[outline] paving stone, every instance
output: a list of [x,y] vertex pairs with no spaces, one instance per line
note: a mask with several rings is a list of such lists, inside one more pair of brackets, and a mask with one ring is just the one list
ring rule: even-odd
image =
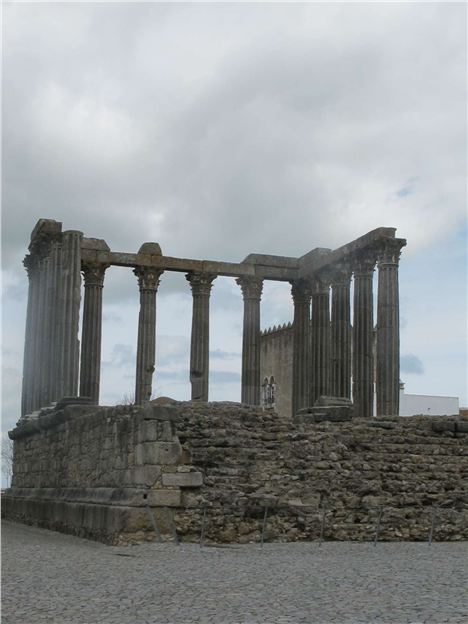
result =
[[197,544],[151,543],[125,547],[113,547],[50,531],[4,521],[2,525],[2,624],[31,624],[42,621],[57,624],[430,624],[466,624],[468,609],[466,592],[468,543],[380,543],[324,542],[320,547],[318,542],[251,544],[227,548],[201,547]]

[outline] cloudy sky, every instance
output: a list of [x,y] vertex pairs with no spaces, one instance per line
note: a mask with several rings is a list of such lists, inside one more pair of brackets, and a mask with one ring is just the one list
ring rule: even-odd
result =
[[[300,256],[316,246],[335,248],[378,226],[393,226],[408,242],[401,260],[402,376],[408,392],[457,396],[467,405],[466,382],[466,6],[460,3],[288,4],[107,4],[6,4],[3,8],[3,187],[2,230],[3,320],[3,429],[8,429],[18,419],[27,279],[21,264],[32,228],[40,216],[62,221],[65,229],[81,229],[86,236],[104,238],[113,250],[135,252],[144,241],[158,241],[166,255],[240,262],[250,252]],[[137,282],[130,270],[114,267],[107,272],[104,300],[102,403],[111,404],[133,394],[138,306]],[[156,394],[189,398],[188,368],[191,297],[184,275],[164,274],[158,295],[158,332]],[[211,359],[211,399],[239,400],[242,302],[238,286],[228,278],[217,278],[212,292]],[[288,286],[268,283],[263,290],[262,327],[292,320],[292,307]]]

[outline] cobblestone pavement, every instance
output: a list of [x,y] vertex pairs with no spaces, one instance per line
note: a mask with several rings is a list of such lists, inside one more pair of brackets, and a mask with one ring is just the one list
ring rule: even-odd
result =
[[343,624],[468,623],[467,577],[468,543],[380,543],[375,547],[370,543],[301,543],[253,545],[199,548],[196,544],[153,544],[125,547],[112,547],[62,534],[4,521],[2,525],[2,624],[37,624],[43,622],[58,624],[176,624],[194,623],[223,624],[319,624],[338,623]]

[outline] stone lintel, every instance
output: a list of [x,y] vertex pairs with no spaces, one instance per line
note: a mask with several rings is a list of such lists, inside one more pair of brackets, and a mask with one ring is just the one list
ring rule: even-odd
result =
[[342,261],[363,249],[373,246],[382,239],[387,239],[395,237],[396,228],[381,227],[371,231],[349,243],[334,250],[318,249],[308,253],[299,259],[300,266],[299,273],[299,277],[309,276],[325,266],[335,264]]
[[269,268],[273,267],[278,268],[295,269],[299,268],[299,258],[274,255],[262,254],[255,254],[251,253],[242,262],[242,263],[258,265]]
[[101,264],[130,267],[149,267],[167,271],[213,273],[220,276],[235,277],[249,276],[281,281],[290,281],[297,278],[298,269],[281,266],[272,266],[200,260],[177,258],[155,254],[137,253],[139,254],[107,251],[91,248],[87,243],[82,249],[82,263]]
[[85,250],[100,252],[98,251],[110,251],[109,247],[104,239],[89,238],[83,237],[81,241],[81,248],[82,252]]

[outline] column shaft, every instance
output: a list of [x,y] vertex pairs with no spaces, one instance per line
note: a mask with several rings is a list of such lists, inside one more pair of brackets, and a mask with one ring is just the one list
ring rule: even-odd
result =
[[198,272],[190,272],[186,277],[190,284],[192,290],[193,302],[191,342],[190,363],[191,400],[195,401],[208,401],[209,391],[209,306],[210,294],[212,283],[216,276],[212,274],[206,274]]
[[49,388],[49,401],[56,401],[60,398],[59,394],[59,381],[60,373],[59,369],[60,361],[59,347],[60,341],[60,331],[59,327],[60,309],[62,275],[61,258],[61,244],[57,241],[52,242],[51,257],[51,282],[49,300],[50,305],[49,310],[51,327],[49,345],[49,354],[48,358],[49,364],[48,368],[49,372],[48,384]]
[[260,405],[261,401],[260,356],[260,303],[263,283],[261,279],[253,277],[241,277],[236,280],[241,287],[244,301],[243,330],[242,363],[242,378],[241,401],[246,404],[253,405]]
[[293,365],[292,388],[292,416],[294,418],[298,410],[309,405],[310,367],[309,355],[310,337],[310,307],[311,293],[310,284],[305,280],[299,280],[292,283],[292,294],[294,306],[293,337]]
[[140,405],[146,403],[151,399],[152,387],[152,379],[155,368],[156,322],[156,294],[159,283],[159,278],[162,272],[151,268],[142,267],[134,269],[134,273],[138,278],[140,293],[140,307],[138,329],[135,398],[135,404]]
[[69,230],[63,233],[62,258],[62,274],[60,294],[60,309],[56,327],[60,330],[59,341],[59,367],[60,373],[57,397],[76,396],[78,391],[79,357],[79,341],[78,337],[81,290],[81,246],[82,232]]
[[316,278],[313,285],[312,300],[311,343],[311,378],[309,402],[313,405],[319,397],[323,395],[328,396],[330,393],[330,316],[329,285],[327,281]]
[[37,259],[34,255],[29,255],[25,256],[24,265],[27,271],[29,284],[28,287],[28,296],[26,320],[23,368],[21,415],[23,416],[33,411],[34,399],[33,395],[35,352],[36,348],[35,344],[38,336],[37,327],[37,301],[39,282],[38,284],[39,277]]
[[350,286],[351,272],[338,268],[333,277],[332,286],[331,340],[331,394],[336,397],[350,398],[351,394],[351,335],[350,312]]
[[374,395],[373,382],[373,292],[373,274],[375,263],[375,251],[369,250],[361,253],[356,259],[354,270],[354,301],[353,314],[354,318],[353,339],[353,402],[356,416],[362,418],[371,418],[373,414],[373,399]]
[[107,265],[83,266],[84,286],[84,298],[80,378],[80,396],[91,398],[94,404],[99,404],[100,373],[101,363],[102,308],[102,298],[104,275]]
[[398,279],[398,266],[401,247],[406,243],[400,239],[388,239],[379,251],[378,262],[377,342],[376,392],[377,396],[377,415],[399,415],[399,410],[400,355],[399,350],[399,302]]

